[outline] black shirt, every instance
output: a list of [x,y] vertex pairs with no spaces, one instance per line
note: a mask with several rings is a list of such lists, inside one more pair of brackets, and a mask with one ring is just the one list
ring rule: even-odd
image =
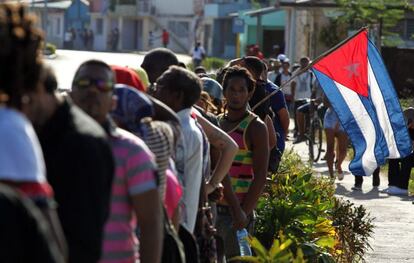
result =
[[100,260],[104,226],[109,214],[109,207],[111,188],[114,171],[114,163],[110,146],[107,141],[105,132],[100,125],[77,107],[68,99],[60,106],[38,134],[43,151],[45,159],[48,180],[55,192],[55,198],[58,204],[57,210],[68,245],[69,253],[69,262],[79,263],[86,262],[96,262]]

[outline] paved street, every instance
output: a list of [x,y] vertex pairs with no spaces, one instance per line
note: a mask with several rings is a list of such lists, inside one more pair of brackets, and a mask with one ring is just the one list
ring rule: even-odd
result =
[[[371,243],[373,250],[368,253],[367,258],[367,262],[374,263],[393,263],[414,262],[414,206],[412,203],[413,198],[405,196],[391,196],[387,194],[380,193],[377,189],[372,189],[372,178],[368,177],[364,181],[362,192],[357,192],[350,190],[354,183],[354,177],[349,172],[348,167],[349,161],[345,161],[343,166],[345,173],[345,177],[343,181],[336,180],[336,196],[345,198],[358,205],[364,205],[375,219],[374,222],[375,226],[374,233]],[[308,152],[306,142],[295,145],[289,142],[287,148],[291,147],[302,156],[303,160],[307,161]],[[328,176],[328,170],[325,161],[320,161],[314,165],[314,169],[317,174]],[[381,174],[381,188],[387,187],[388,181],[386,175]]]
[[[70,89],[72,80],[78,66],[83,62],[90,59],[97,59],[102,60],[109,64],[121,65],[122,66],[136,67],[140,66],[143,60],[145,54],[143,53],[138,54],[126,53],[93,52],[87,51],[59,50],[57,50],[57,54],[56,58],[50,59],[46,59],[47,63],[54,69],[58,79],[59,89]],[[190,62],[191,58],[185,55],[178,55],[178,59],[183,62],[186,63]]]

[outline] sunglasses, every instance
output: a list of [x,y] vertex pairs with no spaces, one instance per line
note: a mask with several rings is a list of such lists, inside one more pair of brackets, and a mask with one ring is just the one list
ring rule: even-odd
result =
[[111,81],[106,81],[101,79],[85,78],[83,79],[79,79],[75,81],[74,82],[74,86],[75,86],[80,89],[86,89],[91,87],[92,86],[96,87],[99,91],[106,92],[112,91],[114,86],[114,83]]

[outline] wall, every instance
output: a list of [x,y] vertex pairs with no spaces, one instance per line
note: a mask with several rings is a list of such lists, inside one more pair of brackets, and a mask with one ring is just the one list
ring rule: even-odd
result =
[[61,11],[56,11],[54,12],[50,10],[48,12],[48,24],[46,38],[47,42],[53,43],[55,45],[59,48],[63,48],[64,34],[64,15],[63,10]]
[[153,0],[153,3],[156,9],[156,13],[158,14],[179,15],[189,15],[193,16],[194,14],[194,5],[193,0]]

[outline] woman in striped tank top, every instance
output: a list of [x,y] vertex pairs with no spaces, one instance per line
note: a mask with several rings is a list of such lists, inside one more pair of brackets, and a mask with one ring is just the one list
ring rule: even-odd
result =
[[239,255],[239,249],[237,241],[236,231],[243,228],[250,228],[247,230],[252,231],[254,209],[261,194],[265,183],[269,155],[268,132],[265,124],[253,113],[247,109],[248,102],[253,93],[255,85],[254,81],[246,69],[238,67],[232,67],[227,72],[223,81],[223,89],[224,95],[227,101],[227,112],[219,118],[219,125],[225,131],[235,140],[239,148],[228,175],[223,181],[224,189],[224,200],[219,203],[217,209],[218,213],[217,222],[217,227],[219,234],[224,240],[226,257],[229,258]]

